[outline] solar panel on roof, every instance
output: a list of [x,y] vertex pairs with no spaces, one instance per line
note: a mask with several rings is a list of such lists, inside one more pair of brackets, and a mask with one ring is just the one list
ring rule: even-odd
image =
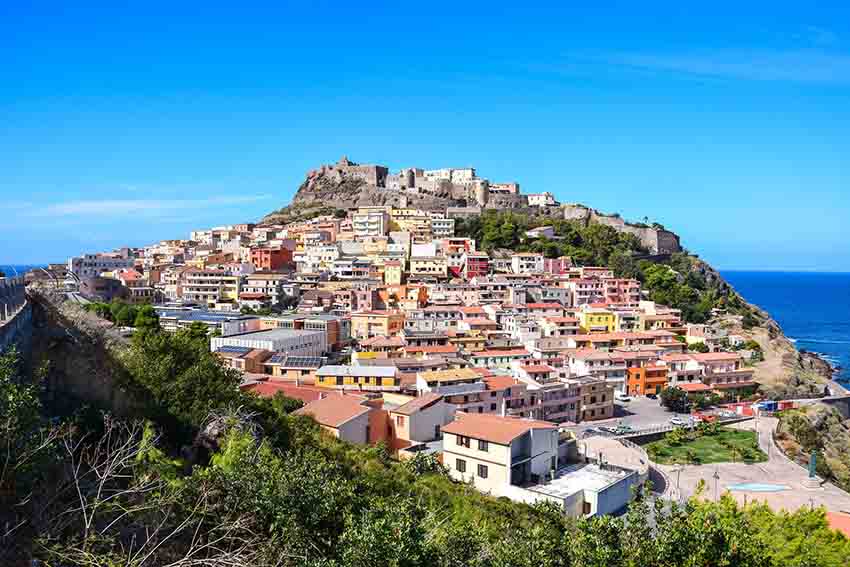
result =
[[217,352],[229,353],[238,354],[243,354],[251,351],[253,349],[246,347],[227,345],[223,345],[218,348]]
[[309,357],[293,356],[288,358],[287,365],[295,367],[317,367],[321,366],[322,362],[322,357]]

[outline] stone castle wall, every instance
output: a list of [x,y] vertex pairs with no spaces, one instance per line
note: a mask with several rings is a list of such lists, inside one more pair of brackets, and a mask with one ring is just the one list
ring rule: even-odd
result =
[[593,222],[611,227],[619,231],[634,234],[649,251],[654,254],[670,254],[682,251],[679,236],[669,230],[631,225],[618,216],[602,214],[595,210],[582,205],[565,205],[562,207],[563,213],[563,218],[567,220],[573,220],[587,224]]

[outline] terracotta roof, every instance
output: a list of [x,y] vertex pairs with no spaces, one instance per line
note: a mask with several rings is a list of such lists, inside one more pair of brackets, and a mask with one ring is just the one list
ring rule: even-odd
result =
[[711,387],[705,384],[701,383],[683,383],[681,384],[677,384],[677,387],[688,393],[711,391]]
[[407,346],[404,348],[405,352],[412,353],[439,354],[456,354],[458,350],[456,346],[451,344],[449,345],[423,346]]
[[352,419],[370,411],[368,406],[362,405],[366,398],[353,395],[332,394],[310,403],[293,413],[300,415],[310,415],[319,423],[328,427],[337,428],[343,425]]
[[364,339],[359,342],[360,346],[383,347],[399,347],[404,346],[405,342],[403,338],[395,336],[394,337],[378,336]]
[[494,326],[498,327],[498,323],[488,318],[479,317],[477,318],[469,318],[464,321],[469,325],[488,326]]
[[544,302],[542,303],[528,303],[527,306],[530,309],[557,309],[561,310],[565,308],[560,303],[548,302]]
[[264,299],[270,297],[263,293],[243,292],[239,294],[240,299]]
[[466,314],[484,314],[487,312],[480,306],[463,306],[456,309],[460,312]]
[[473,352],[472,355],[474,357],[491,356],[529,356],[530,353],[524,349],[505,349],[503,350],[488,350]]
[[549,422],[509,417],[504,417],[486,414],[471,414],[461,413],[456,415],[456,420],[442,427],[442,432],[484,440],[503,445],[509,445],[512,440],[533,429],[557,430],[557,425]]
[[693,359],[700,362],[723,361],[731,361],[740,360],[742,357],[740,353],[730,352],[711,352],[709,353],[695,353],[691,355]]
[[554,369],[547,365],[524,365],[519,368],[528,373],[546,373],[554,371]]
[[472,368],[456,368],[452,369],[429,371],[420,373],[418,377],[427,382],[447,382],[459,380],[473,380],[478,379],[482,376]]
[[441,400],[444,396],[434,393],[426,393],[391,411],[391,413],[399,413],[405,415],[410,415],[419,411],[426,409]]
[[487,390],[504,390],[518,383],[513,377],[502,375],[490,375],[483,378]]
[[579,320],[577,318],[569,317],[546,317],[545,320],[554,323],[579,323]]

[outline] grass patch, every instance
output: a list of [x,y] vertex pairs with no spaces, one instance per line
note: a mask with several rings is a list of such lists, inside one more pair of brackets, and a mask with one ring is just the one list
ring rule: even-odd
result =
[[683,434],[668,434],[665,438],[647,445],[646,449],[651,459],[660,464],[702,464],[728,462],[738,462],[753,463],[767,461],[767,455],[759,449],[755,432],[728,428],[719,428],[715,434],[700,434],[697,430]]

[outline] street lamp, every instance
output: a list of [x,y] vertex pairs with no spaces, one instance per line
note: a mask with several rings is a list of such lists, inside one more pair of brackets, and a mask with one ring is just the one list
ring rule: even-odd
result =
[[719,478],[720,478],[718,469],[716,468],[714,473],[712,477],[715,481],[715,501],[719,500],[718,499],[718,486]]

